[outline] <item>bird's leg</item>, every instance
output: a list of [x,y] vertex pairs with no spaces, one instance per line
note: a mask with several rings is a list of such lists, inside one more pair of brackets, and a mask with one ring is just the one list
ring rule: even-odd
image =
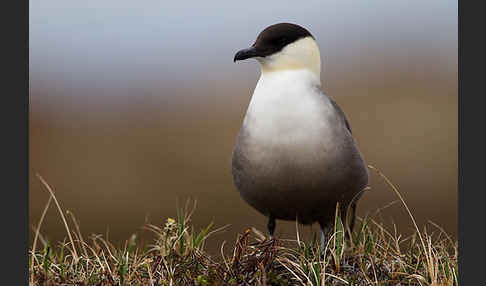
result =
[[325,237],[328,232],[328,228],[326,224],[320,222],[321,238],[321,244],[320,251],[322,255],[324,252],[325,247],[326,239]]
[[351,206],[351,215],[349,227],[349,228],[352,233],[355,224],[356,216],[356,203],[353,203]]
[[326,230],[322,229],[321,230],[321,254],[324,250],[325,246],[325,234]]
[[274,237],[274,231],[276,226],[276,222],[274,217],[271,215],[270,214],[267,226],[269,232],[270,238],[271,239],[275,238]]
[[347,210],[342,212],[341,215],[343,222],[344,229],[345,233],[345,237],[348,241],[352,239],[352,232],[355,224],[356,216],[356,201],[349,206],[349,209],[350,207],[349,214]]

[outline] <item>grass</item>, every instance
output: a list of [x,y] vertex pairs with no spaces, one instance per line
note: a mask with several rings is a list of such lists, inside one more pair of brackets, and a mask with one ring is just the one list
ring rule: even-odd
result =
[[[353,233],[344,228],[340,217],[336,216],[332,235],[328,238],[324,249],[320,249],[320,241],[314,237],[311,241],[301,241],[297,226],[295,238],[270,240],[256,229],[248,229],[237,235],[231,253],[224,253],[224,242],[221,246],[221,254],[216,257],[209,255],[203,248],[212,235],[224,229],[215,227],[212,223],[197,232],[191,224],[191,217],[196,209],[188,204],[177,211],[176,219],[168,218],[165,225],[146,224],[144,228],[153,233],[153,244],[141,246],[134,234],[120,247],[116,247],[100,235],[91,235],[87,241],[82,235],[73,213],[66,213],[72,219],[69,224],[51,187],[39,176],[50,197],[38,224],[30,252],[30,285],[265,285],[452,285],[458,285],[458,260],[457,243],[441,228],[433,223],[428,224],[434,231],[418,228],[412,214],[397,189],[381,172],[369,166],[378,173],[397,195],[410,216],[416,230],[411,236],[402,237],[395,226],[391,231],[370,216],[359,218]],[[39,229],[53,199],[66,228],[67,239],[54,245],[42,239]],[[42,247],[36,247],[40,239]],[[351,235],[344,235],[346,231]]]

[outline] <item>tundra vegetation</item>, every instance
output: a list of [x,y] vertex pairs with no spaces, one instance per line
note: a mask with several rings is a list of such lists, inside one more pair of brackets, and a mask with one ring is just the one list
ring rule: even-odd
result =
[[[29,285],[251,285],[452,285],[458,285],[458,260],[457,241],[446,233],[441,227],[431,222],[422,229],[418,227],[413,216],[398,190],[379,170],[371,166],[396,194],[400,203],[408,213],[415,229],[409,237],[399,234],[395,225],[392,230],[386,229],[383,224],[371,215],[358,219],[353,232],[345,228],[340,216],[336,215],[333,228],[323,250],[320,246],[320,240],[315,237],[309,241],[301,240],[297,226],[295,236],[291,239],[278,238],[271,240],[254,228],[244,230],[232,244],[232,251],[224,253],[224,243],[219,256],[210,255],[204,249],[213,234],[222,231],[224,227],[216,228],[212,223],[197,231],[190,223],[196,206],[189,203],[177,210],[175,218],[167,218],[165,225],[148,224],[143,227],[153,233],[153,243],[143,246],[133,234],[121,247],[117,247],[101,235],[92,235],[86,239],[82,235],[77,221],[72,213],[63,211],[53,190],[43,178],[38,176],[50,196],[38,223],[34,228],[34,238],[29,253]],[[54,244],[43,239],[40,230],[45,214],[53,201],[66,228],[67,236],[65,240]]]

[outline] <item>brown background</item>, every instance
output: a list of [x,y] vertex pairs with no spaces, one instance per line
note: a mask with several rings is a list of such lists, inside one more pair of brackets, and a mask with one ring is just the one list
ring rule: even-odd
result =
[[[232,59],[236,50],[250,46],[258,32],[269,24],[287,20],[304,25],[315,35],[321,49],[323,89],[340,104],[347,116],[367,162],[383,171],[400,189],[421,226],[430,219],[455,236],[457,225],[457,3],[439,2],[422,3],[419,9],[405,1],[392,4],[380,1],[352,5],[346,1],[324,4],[311,3],[306,6],[274,6],[274,1],[227,16],[235,8],[226,2],[209,2],[204,6],[165,5],[149,0],[144,8],[122,1],[112,10],[109,1],[79,3],[75,4],[50,0],[45,2],[33,1],[31,5],[30,130],[30,224],[36,224],[48,197],[34,174],[39,173],[52,185],[62,206],[75,213],[85,234],[109,232],[111,241],[121,242],[142,226],[147,216],[154,224],[176,215],[176,200],[181,205],[189,198],[197,199],[198,205],[194,218],[196,229],[213,221],[218,225],[232,224],[229,230],[215,237],[214,246],[224,240],[232,242],[237,233],[250,226],[263,230],[266,223],[263,217],[242,201],[232,184],[230,172],[231,151],[259,72],[255,61],[233,64]],[[360,201],[358,215],[371,213],[397,199],[390,189],[372,172],[371,189]],[[51,240],[63,239],[65,234],[58,212],[51,206],[41,232]],[[382,211],[383,220],[398,222],[400,232],[408,233],[412,226],[402,206],[396,204]],[[277,234],[294,237],[294,223],[277,223]]]

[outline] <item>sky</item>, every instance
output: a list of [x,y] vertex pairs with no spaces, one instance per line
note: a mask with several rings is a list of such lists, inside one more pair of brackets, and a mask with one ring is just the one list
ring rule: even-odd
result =
[[86,87],[103,89],[103,95],[118,95],[126,87],[179,85],[218,84],[223,80],[240,79],[235,85],[245,86],[255,81],[259,74],[254,71],[257,64],[253,61],[237,66],[232,61],[235,52],[251,45],[260,31],[269,25],[280,22],[293,22],[308,28],[317,40],[321,50],[324,84],[345,84],[350,81],[378,81],[387,76],[424,77],[430,81],[455,79],[457,71],[457,2],[443,0],[421,1],[388,1],[382,0],[360,1],[253,1],[153,1],[100,0],[96,1],[32,0],[30,4],[30,70],[31,96],[46,96],[37,89],[66,88],[64,96],[82,96]]

